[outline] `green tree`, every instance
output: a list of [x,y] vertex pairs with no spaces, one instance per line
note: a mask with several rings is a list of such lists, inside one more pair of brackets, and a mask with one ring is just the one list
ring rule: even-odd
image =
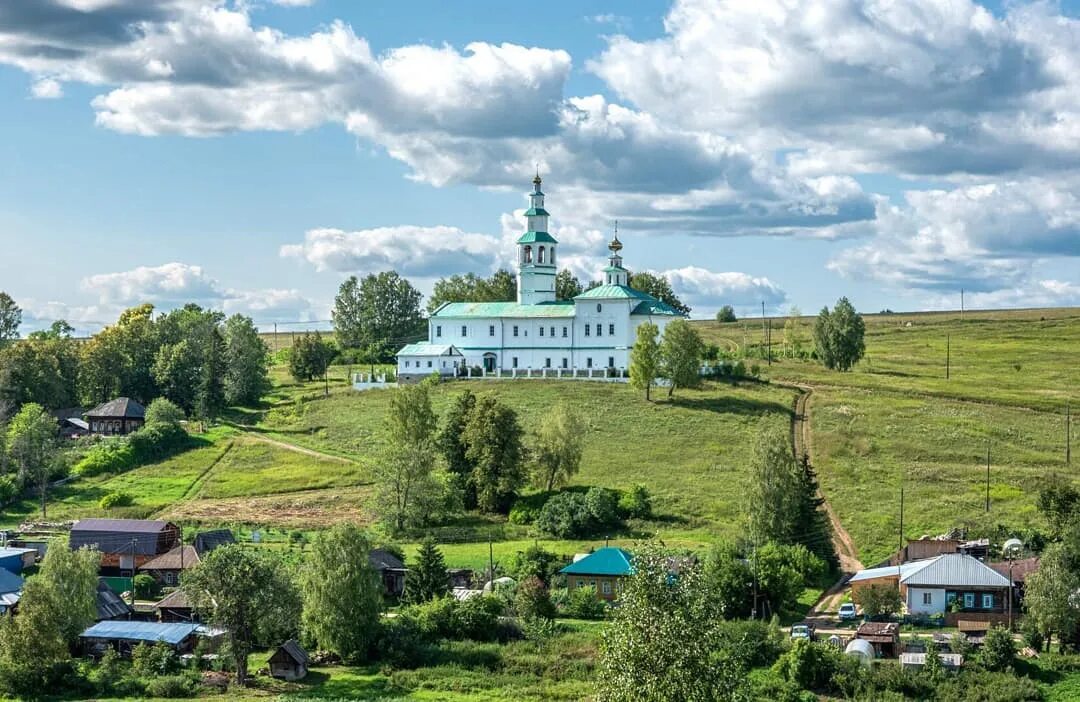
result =
[[524,619],[543,619],[550,620],[555,618],[556,611],[547,586],[541,579],[535,576],[529,576],[518,583],[514,601],[514,609],[517,615]]
[[159,350],[153,363],[153,376],[165,397],[187,411],[194,410],[197,390],[200,382],[200,361],[198,353],[189,340],[184,339],[174,344],[165,344]]
[[389,362],[393,359],[390,348],[402,345],[422,332],[423,320],[420,311],[421,294],[408,281],[392,270],[376,274],[371,274],[360,280],[353,276],[343,282],[335,299],[335,305],[332,315],[335,333],[339,344],[345,348],[366,348],[376,344],[382,344],[387,350],[380,362]]
[[32,336],[30,339],[0,347],[0,366],[4,372],[4,385],[0,389],[0,394],[15,407],[31,401],[49,408],[70,407],[77,403],[77,378],[79,371],[79,355],[76,342],[68,338]]
[[203,344],[195,396],[194,412],[202,422],[213,421],[225,407],[225,343],[219,330],[216,326],[209,331]]
[[723,305],[718,311],[716,315],[716,320],[718,324],[731,323],[737,321],[737,318],[733,308],[731,305]]
[[885,616],[892,616],[900,611],[903,601],[898,588],[888,585],[869,585],[854,590],[852,597],[853,601],[861,607],[865,615],[870,617]]
[[1048,546],[1042,554],[1038,570],[1026,578],[1024,604],[1029,619],[1043,635],[1048,644],[1055,633],[1061,639],[1068,638],[1080,628],[1080,598],[1076,594],[1080,589],[1080,578],[1064,545],[1059,542]]
[[289,367],[291,376],[298,381],[310,381],[324,376],[333,357],[333,349],[322,337],[319,331],[306,332],[295,340],[291,349],[289,359]]
[[582,418],[564,403],[559,403],[542,418],[533,446],[533,456],[535,464],[535,484],[548,492],[567,483],[579,471],[584,445],[584,437],[585,425]]
[[50,545],[42,562],[40,572],[36,578],[47,584],[63,607],[55,613],[55,621],[65,642],[73,647],[78,641],[79,635],[97,619],[97,591],[101,554],[95,549],[82,548],[73,550],[63,543],[55,543]]
[[304,632],[317,642],[321,648],[334,652],[349,664],[357,664],[365,660],[379,632],[379,620],[384,589],[381,580],[369,559],[372,544],[355,524],[341,523],[317,536],[300,573],[300,586],[303,603],[302,625]]
[[664,276],[645,272],[631,274],[629,282],[631,288],[644,292],[665,303],[682,314],[689,315],[691,308],[683,303],[675,294],[668,280]]
[[653,384],[660,371],[661,360],[660,347],[658,340],[659,331],[658,326],[650,322],[644,322],[638,325],[636,332],[636,340],[631,350],[630,365],[630,384],[636,390],[645,392],[646,401],[650,400],[650,391]]
[[791,543],[802,526],[800,522],[800,507],[803,503],[803,486],[792,452],[788,431],[783,427],[766,419],[761,419],[753,448],[751,467],[751,477],[746,488],[745,502],[748,511],[750,537],[756,543],[761,544],[771,540],[783,543]]
[[457,396],[445,414],[436,438],[436,445],[445,462],[449,471],[454,477],[462,491],[464,506],[471,509],[476,507],[476,495],[475,486],[471,480],[473,465],[467,455],[468,447],[464,439],[465,431],[476,402],[476,397],[470,390],[465,390]]
[[687,320],[677,319],[667,323],[660,346],[660,355],[662,374],[669,382],[668,397],[672,396],[677,387],[695,387],[700,384],[700,364],[705,348],[700,336]]
[[580,280],[567,269],[563,269],[557,273],[555,281],[555,291],[556,299],[561,300],[571,300],[584,291]]
[[509,571],[514,578],[520,582],[527,578],[535,576],[549,586],[559,568],[566,563],[555,554],[546,550],[534,543],[524,550],[516,553],[511,563]]
[[1015,662],[1016,652],[1016,646],[1011,633],[1007,628],[999,625],[994,625],[988,630],[978,657],[981,665],[988,670],[998,672],[1012,669]]
[[29,578],[23,586],[18,616],[0,616],[0,686],[7,692],[26,697],[39,697],[43,691],[63,682],[65,674],[62,664],[70,658],[69,647],[59,626],[65,605],[53,589],[40,578]]
[[145,423],[148,425],[178,425],[184,420],[185,416],[183,410],[171,401],[163,397],[154,399],[146,408],[145,415]]
[[205,623],[225,630],[226,641],[236,669],[236,681],[242,686],[247,682],[248,658],[254,647],[275,645],[295,635],[298,627],[301,603],[298,591],[285,566],[278,558],[264,550],[251,550],[237,543],[216,548],[204,557],[200,563],[184,575],[180,585]]
[[820,312],[814,326],[814,338],[818,356],[827,368],[842,371],[849,371],[865,353],[865,323],[845,296],[838,300],[831,313],[826,306]]
[[484,511],[506,513],[525,480],[523,465],[525,457],[525,449],[522,443],[523,433],[515,412],[492,397],[484,397],[478,401],[470,416],[463,435],[467,446],[466,458],[474,467],[471,474],[471,480],[475,488],[478,507]]
[[810,462],[809,455],[804,453],[795,469],[796,480],[798,484],[795,523],[801,526],[792,537],[794,542],[803,544],[809,550],[825,562],[831,571],[835,571],[839,566],[839,560],[833,542],[832,527],[825,509],[825,501],[820,493],[816,473]]
[[748,666],[746,657],[739,648],[726,643],[721,633],[722,619],[716,615],[701,581],[700,570],[693,564],[681,569],[677,577],[671,578],[668,555],[648,545],[634,555],[634,573],[627,581],[611,623],[601,634],[600,655],[597,665],[597,699],[601,702],[660,702],[690,700],[705,702],[716,700],[750,700],[751,696],[746,676]]
[[425,522],[432,512],[433,503],[439,502],[443,486],[434,474],[436,459],[435,437],[436,417],[431,407],[428,382],[402,386],[393,391],[385,424],[387,450],[376,468],[377,486],[377,502],[384,520],[397,531]]
[[22,321],[22,311],[12,298],[6,292],[0,291],[0,346],[12,340],[19,338],[18,329]]
[[13,463],[18,467],[19,483],[23,485],[31,484],[35,486],[39,494],[42,518],[46,518],[46,503],[49,480],[57,454],[57,443],[58,426],[56,421],[46,410],[36,403],[27,403],[11,420],[7,429],[7,449]]
[[783,331],[783,342],[787,355],[793,358],[799,355],[801,352],[803,341],[803,334],[801,316],[801,310],[796,306],[792,304],[784,324]]
[[406,577],[404,599],[410,603],[417,604],[448,595],[449,589],[449,578],[443,555],[432,539],[428,538],[423,541],[417,553],[415,564],[409,571]]
[[224,327],[225,349],[225,367],[224,388],[225,402],[230,405],[250,405],[256,403],[271,387],[268,374],[270,362],[269,349],[260,336],[251,318],[237,314],[227,320]]
[[485,279],[472,273],[462,275],[456,274],[436,281],[426,307],[429,315],[445,304],[451,302],[489,302],[512,301],[516,299],[517,293],[516,278],[504,269],[500,269],[489,278]]

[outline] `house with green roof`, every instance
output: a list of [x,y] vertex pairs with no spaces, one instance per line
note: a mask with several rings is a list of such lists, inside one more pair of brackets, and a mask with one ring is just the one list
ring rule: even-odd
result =
[[586,587],[595,587],[598,598],[608,601],[616,600],[622,590],[623,581],[633,574],[632,555],[624,549],[616,547],[604,547],[580,558],[558,571],[566,577],[568,591]]
[[651,321],[662,330],[669,321],[685,315],[654,297],[629,286],[630,272],[624,267],[617,229],[609,246],[607,266],[602,269],[602,283],[569,300],[558,300],[555,293],[559,242],[548,230],[549,214],[545,207],[540,175],[536,176],[526,215],[526,231],[517,239],[517,300],[504,302],[447,302],[430,315],[427,340],[406,346],[397,353],[399,379],[406,382],[430,375],[427,364],[441,361],[442,349],[453,348],[462,353],[461,368],[478,369],[487,377],[622,378],[629,367],[629,352],[640,324]]

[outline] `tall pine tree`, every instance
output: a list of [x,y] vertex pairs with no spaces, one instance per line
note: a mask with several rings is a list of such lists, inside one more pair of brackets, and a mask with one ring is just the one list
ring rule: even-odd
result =
[[802,532],[796,536],[795,541],[802,544],[811,552],[823,560],[832,572],[839,568],[839,560],[832,539],[832,531],[828,516],[824,509],[825,499],[820,495],[816,472],[811,465],[809,455],[804,452],[799,462],[797,474],[800,485],[800,499],[797,505],[798,519],[797,523],[803,525]]
[[444,596],[449,592],[449,582],[447,570],[443,555],[432,539],[425,539],[418,552],[415,566],[407,574],[404,596],[405,601],[414,604],[420,603]]

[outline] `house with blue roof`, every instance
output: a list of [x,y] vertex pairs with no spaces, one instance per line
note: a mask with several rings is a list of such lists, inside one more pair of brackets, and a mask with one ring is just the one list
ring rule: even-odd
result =
[[559,571],[566,579],[568,591],[586,587],[594,587],[599,598],[608,601],[616,600],[622,590],[624,580],[633,574],[632,555],[624,549],[616,547],[604,547],[576,560]]
[[558,241],[548,231],[548,214],[541,189],[541,178],[537,174],[526,215],[527,230],[517,241],[517,300],[512,302],[447,302],[430,315],[427,340],[404,347],[397,354],[399,380],[409,383],[443,370],[442,363],[482,369],[485,375],[503,377],[564,377],[601,378],[622,374],[629,369],[629,352],[640,324],[651,321],[662,330],[669,321],[685,316],[657,298],[629,286],[630,272],[624,268],[617,231],[608,247],[610,252],[601,283],[568,301],[557,299],[555,282],[558,269]]

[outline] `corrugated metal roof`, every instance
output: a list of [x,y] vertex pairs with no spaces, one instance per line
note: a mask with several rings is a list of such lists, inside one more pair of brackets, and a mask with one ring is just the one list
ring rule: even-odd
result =
[[154,609],[191,609],[192,605],[186,593],[181,589],[177,589],[154,604]]
[[374,568],[378,570],[402,570],[406,568],[404,563],[395,555],[383,549],[372,549],[369,554],[369,561]]
[[669,305],[659,300],[653,301],[643,301],[637,304],[631,312],[632,315],[671,316],[685,316],[677,310]]
[[195,537],[193,543],[196,551],[202,554],[206,554],[218,547],[229,544],[235,544],[236,540],[234,535],[229,529],[218,529],[199,532]]
[[526,231],[517,241],[518,244],[541,242],[539,243],[557,243],[557,240],[553,236],[546,232]]
[[145,408],[138,402],[130,398],[125,397],[121,397],[99,405],[85,413],[87,417],[132,418],[145,418]]
[[904,584],[910,586],[926,586],[930,585],[964,587],[1007,587],[1011,584],[1007,578],[973,557],[963,554],[944,554],[931,560],[928,565],[901,579]]
[[139,570],[178,570],[192,568],[201,560],[199,554],[192,545],[176,546],[170,551],[151,560],[141,566]]
[[560,573],[566,574],[623,576],[630,575],[633,571],[632,562],[632,555],[626,550],[616,547],[603,547],[585,557],[561,569]]
[[170,523],[160,520],[139,520],[119,519],[91,518],[78,520],[72,527],[72,533],[77,531],[86,532],[114,532],[137,533],[159,533]]
[[635,299],[651,301],[657,301],[651,296],[646,293],[624,285],[601,285],[590,289],[577,296],[573,299]]
[[889,566],[866,569],[858,572],[851,577],[848,582],[856,582],[880,578],[893,577],[899,577],[902,579],[914,573],[930,564],[934,559],[929,559],[925,560],[915,561],[897,566]]
[[96,598],[97,618],[100,620],[106,620],[128,615],[131,611],[131,607],[116,593],[110,588],[106,582],[99,580],[96,593]]
[[397,354],[397,356],[408,356],[412,355],[429,356],[464,356],[457,348],[452,345],[442,344],[434,344],[426,342],[419,342],[405,345]]
[[154,642],[161,641],[174,645],[178,644],[195,632],[197,625],[190,623],[168,623],[125,621],[104,621],[96,623],[81,634],[81,638],[122,639],[121,640]]
[[438,319],[449,318],[490,318],[494,317],[517,318],[544,318],[573,317],[575,313],[573,301],[556,301],[529,305],[515,302],[458,302],[448,303],[439,308],[431,317]]
[[23,578],[5,569],[0,568],[0,593],[12,593],[21,591],[24,582]]

